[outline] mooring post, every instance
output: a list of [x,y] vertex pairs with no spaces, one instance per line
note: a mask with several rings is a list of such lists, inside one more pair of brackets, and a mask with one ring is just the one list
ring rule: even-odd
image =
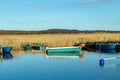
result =
[[0,53],[2,53],[2,45],[0,45]]

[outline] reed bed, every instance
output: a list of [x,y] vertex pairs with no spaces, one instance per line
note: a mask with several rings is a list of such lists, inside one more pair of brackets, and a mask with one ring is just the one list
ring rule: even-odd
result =
[[32,35],[0,35],[0,45],[7,46],[13,46],[14,49],[21,49],[21,45],[24,43],[31,43],[29,44],[36,43],[40,43],[46,46],[51,47],[61,47],[68,46],[72,46],[76,43],[85,42],[89,42],[104,41],[120,41],[120,33],[86,33],[88,34],[82,33],[78,33],[80,34],[38,34],[34,35],[36,34]]

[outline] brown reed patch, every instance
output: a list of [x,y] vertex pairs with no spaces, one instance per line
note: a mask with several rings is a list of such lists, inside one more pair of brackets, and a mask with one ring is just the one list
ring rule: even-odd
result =
[[26,42],[31,43],[41,43],[49,47],[59,47],[68,46],[72,46],[75,44],[73,43],[78,43],[82,41],[83,42],[89,42],[104,41],[120,41],[120,33],[90,33],[84,34],[86,33],[81,33],[79,34],[40,34],[34,35],[36,34],[32,35],[0,35],[0,45],[9,46],[13,46],[14,49],[21,49],[21,45]]

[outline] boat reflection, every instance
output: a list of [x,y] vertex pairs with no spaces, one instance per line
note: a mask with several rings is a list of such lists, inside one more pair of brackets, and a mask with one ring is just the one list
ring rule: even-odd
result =
[[14,56],[10,53],[3,53],[3,59],[12,59],[13,57]]
[[58,58],[78,58],[82,60],[84,60],[85,59],[83,55],[83,53],[51,53],[47,54],[47,57]]
[[106,67],[120,67],[120,64],[108,64],[106,65],[104,66]]
[[105,64],[103,65],[99,64],[100,67],[105,67],[103,68],[108,67],[120,67],[120,64]]
[[108,53],[115,54],[116,52],[116,50],[101,50],[102,53]]
[[2,53],[0,53],[0,60],[2,60]]

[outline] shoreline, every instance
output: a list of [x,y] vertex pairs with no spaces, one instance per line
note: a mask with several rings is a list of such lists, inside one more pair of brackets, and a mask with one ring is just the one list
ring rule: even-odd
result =
[[73,46],[75,43],[79,43],[84,42],[84,43],[89,42],[101,42],[106,41],[115,42],[119,42],[120,40],[120,33],[103,33],[99,32],[101,33],[90,33],[84,34],[86,33],[72,34],[35,34],[27,35],[29,34],[25,35],[0,35],[0,45],[5,46],[13,46],[13,49],[19,50],[23,49],[21,48],[22,44],[26,43],[33,44],[31,43],[46,45],[44,46],[51,47],[66,47]]

